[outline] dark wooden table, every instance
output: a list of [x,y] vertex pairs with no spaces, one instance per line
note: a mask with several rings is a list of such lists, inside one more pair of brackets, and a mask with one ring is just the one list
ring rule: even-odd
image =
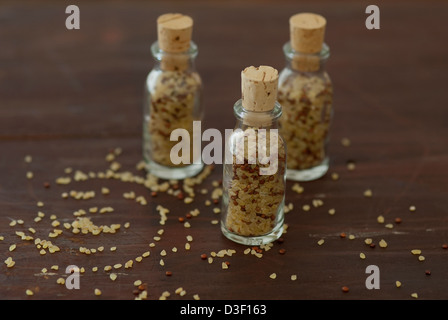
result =
[[[156,300],[166,291],[170,292],[169,300],[192,300],[196,294],[203,300],[365,300],[448,299],[448,250],[442,247],[448,243],[448,113],[446,96],[448,79],[448,3],[440,1],[377,1],[381,14],[381,30],[367,30],[365,25],[367,1],[333,1],[227,2],[77,1],[81,14],[81,30],[67,30],[65,24],[67,3],[59,1],[1,1],[0,6],[0,209],[0,299],[133,299],[140,293],[134,282],[139,279],[147,287],[148,299]],[[240,98],[240,73],[246,66],[263,64],[282,69],[285,63],[282,48],[289,35],[288,19],[293,14],[305,11],[320,13],[328,19],[326,41],[332,50],[327,68],[335,87],[335,111],[330,144],[331,166],[329,173],[318,181],[302,183],[303,193],[293,191],[294,182],[288,181],[286,204],[294,204],[294,209],[286,214],[287,234],[268,251],[262,250],[262,257],[244,253],[246,247],[227,240],[213,221],[220,217],[212,210],[220,204],[205,205],[222,176],[222,167],[218,164],[204,182],[195,187],[196,197],[190,205],[162,191],[154,198],[142,184],[99,176],[111,167],[105,156],[120,147],[122,151],[114,160],[120,164],[119,173],[130,172],[135,176],[146,176],[135,167],[141,160],[142,105],[143,83],[153,64],[149,46],[156,40],[155,19],[162,13],[179,12],[193,16],[195,22],[193,38],[200,50],[196,65],[205,83],[205,117],[203,128],[225,129],[234,127],[233,103]],[[115,234],[74,234],[63,225],[77,219],[73,214],[81,208],[95,225],[122,224]],[[70,290],[56,279],[69,279],[65,269],[70,264],[84,269],[80,276],[80,288]],[[380,289],[368,289],[366,268],[371,265],[378,266]],[[35,239],[50,240],[61,251],[41,255]],[[95,191],[95,197],[86,200],[64,199],[63,192]],[[235,249],[233,256],[215,257],[211,264],[200,255],[223,250]],[[147,206],[122,196],[130,191],[147,199]],[[169,209],[165,225],[160,225],[159,204]],[[113,207],[113,212],[89,213],[91,207]],[[103,252],[80,253],[80,247],[95,249],[103,246]],[[77,171],[92,175],[81,181],[74,180]],[[56,178],[72,177],[70,184],[57,184]],[[201,214],[189,219],[185,215],[196,208]],[[146,251],[151,253],[140,262],[134,260]],[[63,231],[58,237],[49,237],[55,228]],[[9,257],[16,263],[11,267],[2,262]],[[313,207],[313,199],[321,199],[324,205]],[[190,223],[190,229],[179,222],[180,216]],[[356,163],[354,171],[347,168],[348,160]],[[340,143],[343,138],[350,139],[350,147]],[[39,211],[46,215],[40,221],[35,221]],[[371,238],[375,246],[366,245],[365,238]],[[134,261],[132,268],[124,268],[128,260]],[[301,210],[304,204],[312,205],[310,211]],[[368,188],[373,192],[370,198],[363,194]],[[186,291],[182,295],[175,292],[180,286]],[[117,273],[116,281],[110,280],[110,273]],[[20,231],[34,239],[22,239]],[[387,243],[386,249],[379,246],[382,239]],[[229,262],[228,269],[222,269],[222,262]],[[411,254],[414,249],[422,250],[420,255]],[[331,179],[334,172],[340,176],[338,180]],[[103,293],[98,296],[93,292],[97,288]],[[102,188],[108,188],[109,194],[102,194]],[[335,215],[327,213],[334,207]]]

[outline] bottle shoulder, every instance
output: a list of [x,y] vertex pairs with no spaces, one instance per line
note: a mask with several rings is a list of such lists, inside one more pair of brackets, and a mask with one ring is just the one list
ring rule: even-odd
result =
[[237,127],[230,132],[227,136],[227,146],[232,153],[239,152],[247,153],[248,149],[259,150],[265,150],[272,151],[276,154],[285,155],[286,144],[281,134],[277,128],[273,129],[248,126],[247,127],[241,128]]
[[145,89],[151,92],[162,91],[171,91],[181,93],[192,93],[197,92],[202,90],[202,81],[201,77],[198,72],[190,70],[188,71],[172,71],[162,70],[159,68],[153,68],[149,73],[146,78]]
[[278,85],[280,94],[282,91],[299,90],[309,90],[312,88],[324,88],[328,90],[332,90],[333,85],[331,79],[329,75],[326,71],[314,72],[301,72],[294,70],[290,68],[284,68],[279,75],[279,80]]
[[280,71],[279,76],[279,84],[287,81],[294,80],[306,82],[311,81],[316,81],[316,79],[320,79],[322,81],[327,83],[331,83],[331,79],[327,71],[323,70],[316,72],[303,72],[293,69],[289,67],[285,67]]

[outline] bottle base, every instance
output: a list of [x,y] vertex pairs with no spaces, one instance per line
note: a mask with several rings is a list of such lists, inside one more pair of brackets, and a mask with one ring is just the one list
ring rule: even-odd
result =
[[149,173],[159,178],[169,180],[180,180],[196,176],[198,174],[202,171],[204,167],[204,163],[197,164],[193,164],[182,167],[169,167],[158,164],[154,162],[150,162],[146,164],[146,168]]
[[286,177],[288,180],[301,181],[311,181],[316,180],[320,178],[326,174],[329,168],[329,159],[327,156],[322,162],[322,163],[316,166],[309,169],[299,170],[291,169],[287,169],[286,172]]
[[243,245],[253,246],[257,246],[270,243],[280,238],[283,232],[283,223],[279,223],[271,232],[258,236],[242,236],[234,233],[230,231],[225,227],[223,223],[221,223],[221,230],[224,236],[230,240]]

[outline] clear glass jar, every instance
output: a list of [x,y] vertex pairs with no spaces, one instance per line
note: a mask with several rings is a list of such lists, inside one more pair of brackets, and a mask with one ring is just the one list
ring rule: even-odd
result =
[[333,99],[333,89],[331,80],[325,69],[325,64],[330,54],[329,47],[324,43],[321,51],[315,54],[307,54],[294,51],[289,41],[283,48],[287,63],[286,67],[280,72],[279,77],[278,100],[283,109],[283,115],[280,120],[280,131],[287,145],[287,179],[298,181],[308,181],[315,180],[325,175],[329,168],[329,158],[327,149],[329,138],[329,132],[333,111],[332,105]]
[[234,113],[237,119],[235,130],[226,138],[225,153],[225,162],[223,166],[223,191],[221,217],[221,230],[227,238],[244,245],[260,245],[274,241],[280,237],[283,231],[284,217],[284,204],[286,180],[286,153],[284,141],[278,132],[278,120],[281,116],[283,110],[277,101],[274,108],[270,111],[264,112],[257,112],[249,111],[244,108],[241,99],[234,106]]
[[[200,75],[196,72],[194,61],[198,53],[197,45],[191,40],[189,50],[178,53],[170,53],[162,51],[156,41],[150,48],[156,64],[147,77],[145,85],[145,96],[143,116],[143,156],[148,172],[160,178],[167,179],[182,179],[193,176],[201,172],[204,166],[200,154],[193,159],[193,121],[202,121],[203,113],[201,101],[202,89],[202,83]],[[188,136],[181,139],[189,138],[189,163],[176,163],[171,156],[171,150],[181,140],[170,141],[171,132],[176,129],[185,129]]]

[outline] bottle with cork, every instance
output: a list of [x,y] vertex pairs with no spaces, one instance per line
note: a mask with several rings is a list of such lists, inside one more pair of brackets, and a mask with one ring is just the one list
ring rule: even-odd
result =
[[[177,13],[167,13],[158,17],[157,22],[158,40],[151,45],[151,53],[155,60],[155,64],[146,79],[145,86],[145,94],[143,116],[143,156],[147,171],[160,178],[177,180],[194,176],[203,170],[203,165],[199,155],[198,159],[193,158],[192,138],[193,134],[193,121],[201,121],[203,117],[203,111],[201,102],[202,88],[201,78],[195,68],[194,61],[198,53],[198,47],[192,40],[193,18]],[[191,142],[189,160],[185,163],[172,161],[171,150],[179,141],[170,141],[171,133],[176,129],[185,129],[181,132],[188,133]]]
[[283,48],[287,63],[286,67],[281,71],[279,77],[278,100],[283,109],[283,115],[280,121],[280,132],[285,140],[287,147],[287,171],[286,175],[288,180],[303,181],[315,180],[325,175],[329,168],[329,158],[327,148],[329,140],[329,132],[333,111],[333,89],[331,80],[325,69],[325,64],[330,54],[329,46],[324,42],[326,20],[323,16],[312,13],[299,13],[291,17],[289,21],[290,33],[290,41],[285,44]]
[[236,119],[236,125],[231,134],[226,137],[225,150],[225,161],[223,167],[223,192],[221,216],[221,230],[228,239],[244,245],[259,245],[269,243],[279,238],[283,232],[285,187],[286,181],[286,153],[284,141],[278,131],[278,121],[282,114],[282,106],[277,102],[278,76],[278,71],[270,66],[263,66],[255,67],[251,66],[244,69],[241,74],[242,86],[242,98],[235,103],[233,108]]

